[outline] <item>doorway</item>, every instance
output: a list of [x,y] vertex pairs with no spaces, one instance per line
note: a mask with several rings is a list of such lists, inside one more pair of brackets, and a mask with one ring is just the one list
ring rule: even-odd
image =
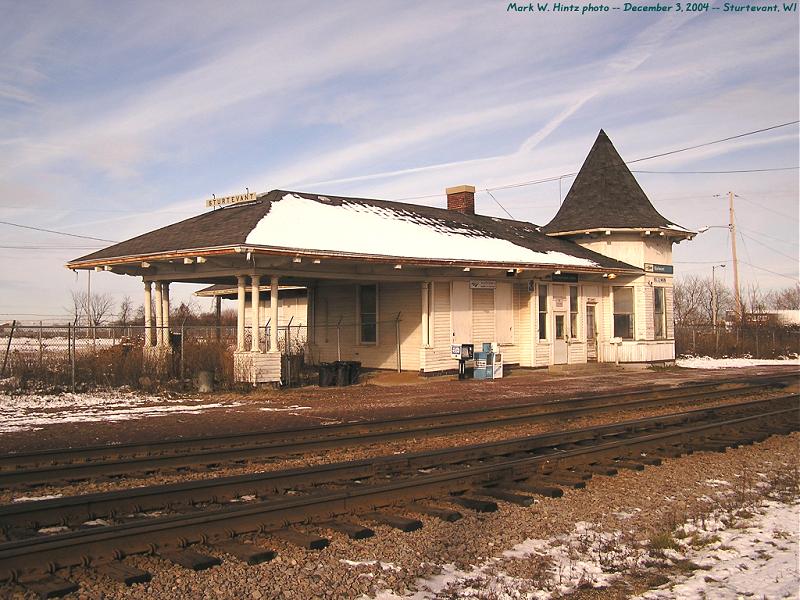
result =
[[587,352],[587,362],[597,362],[597,336],[595,314],[595,304],[586,304],[586,330]]

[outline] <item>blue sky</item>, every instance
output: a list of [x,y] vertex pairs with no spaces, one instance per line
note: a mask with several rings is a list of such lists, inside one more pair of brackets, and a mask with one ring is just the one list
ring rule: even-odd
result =
[[[392,199],[444,206],[444,187],[466,183],[481,189],[575,172],[602,127],[627,161],[633,159],[798,119],[798,13],[519,14],[506,11],[507,2],[114,2],[58,2],[1,2],[0,43],[0,220],[118,241],[198,213],[209,195],[283,188]],[[798,171],[742,174],[635,174],[658,211],[687,228],[727,224],[727,191],[736,191],[737,220],[745,237],[740,249],[743,283],[766,289],[790,285],[798,278]],[[0,260],[0,319],[63,314],[72,288],[85,288],[86,274],[73,275],[62,264],[91,250],[89,241],[1,226]],[[640,170],[679,171],[761,169],[798,166],[797,125],[635,165]],[[558,211],[558,182],[495,191],[495,196],[514,217],[544,224]],[[713,229],[676,249],[677,273],[707,275],[712,261],[730,262],[727,230]],[[100,273],[93,278],[93,289],[141,301],[138,280]],[[475,198],[480,213],[502,216],[503,212],[485,192]],[[191,286],[175,286],[177,298],[188,297]],[[562,195],[572,180],[562,180]]]

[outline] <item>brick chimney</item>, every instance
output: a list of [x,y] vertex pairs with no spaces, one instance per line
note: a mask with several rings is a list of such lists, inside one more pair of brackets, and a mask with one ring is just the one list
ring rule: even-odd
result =
[[446,189],[447,199],[447,209],[459,212],[470,215],[475,215],[474,198],[474,194],[475,190],[474,186],[466,185],[462,185]]

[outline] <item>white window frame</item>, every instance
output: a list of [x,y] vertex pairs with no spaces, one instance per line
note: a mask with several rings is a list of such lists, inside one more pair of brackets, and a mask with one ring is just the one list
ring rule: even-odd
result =
[[[549,299],[550,298],[551,290],[548,283],[537,283],[536,288],[536,299],[537,317],[536,322],[537,326],[536,330],[537,340],[538,343],[548,343],[550,340],[550,331],[551,327],[549,325],[550,305],[551,303]],[[541,311],[540,301],[542,288],[545,288],[545,310]],[[542,338],[541,331],[541,321],[540,316],[544,311],[545,317],[544,321],[545,325],[545,336]]]
[[[668,340],[667,328],[666,287],[654,286],[653,289],[653,313],[654,325],[653,332],[654,340]],[[656,311],[656,298],[659,293],[660,290],[662,300],[661,307],[662,310],[661,315],[661,322],[662,334],[657,336],[657,330],[656,325],[658,314]]]
[[[379,301],[379,287],[378,283],[365,283],[361,284],[356,284],[356,335],[357,345],[368,346],[377,346],[379,343],[379,316],[380,312]],[[375,290],[375,341],[366,341],[362,340],[361,301],[361,287],[374,286]]]

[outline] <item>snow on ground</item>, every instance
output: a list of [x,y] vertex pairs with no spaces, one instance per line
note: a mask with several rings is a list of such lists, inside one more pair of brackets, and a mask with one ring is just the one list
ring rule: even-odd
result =
[[642,600],[713,598],[717,600],[734,600],[740,598],[797,598],[800,587],[800,573],[798,569],[798,524],[800,520],[800,502],[788,505],[769,501],[741,528],[726,528],[717,521],[708,521],[703,531],[683,526],[687,533],[709,536],[711,543],[698,549],[683,547],[673,555],[675,559],[687,559],[701,567],[690,576],[648,592],[635,598]]
[[[430,600],[436,598],[469,598],[501,600],[521,599],[540,600],[567,596],[579,588],[591,587],[602,588],[623,576],[627,569],[644,569],[649,564],[662,564],[668,568],[675,563],[692,564],[698,567],[688,575],[678,574],[669,583],[636,597],[636,600],[686,600],[704,598],[719,600],[746,598],[797,598],[800,576],[798,572],[800,501],[787,504],[766,500],[749,519],[740,520],[738,527],[727,527],[719,518],[705,519],[701,528],[689,523],[682,525],[683,536],[674,539],[676,548],[654,551],[641,544],[634,544],[620,532],[600,532],[592,523],[576,522],[574,532],[545,540],[529,539],[467,571],[458,569],[452,564],[441,565],[441,574],[430,578],[418,580],[416,593],[400,596],[387,589],[377,594],[374,600]],[[505,573],[503,562],[509,559],[538,560],[543,567],[536,580],[513,578]],[[728,483],[708,480],[716,486]]]
[[706,356],[694,357],[688,356],[676,359],[676,365],[683,368],[706,369],[738,368],[756,366],[766,366],[770,365],[793,366],[800,367],[800,360],[797,356],[778,359],[729,358],[714,358]]
[[[577,522],[572,533],[544,540],[540,539],[528,539],[503,552],[501,556],[492,558],[468,571],[460,570],[451,564],[442,565],[442,571],[439,575],[417,582],[418,592],[408,596],[399,596],[388,590],[378,593],[374,600],[431,600],[440,594],[448,598],[495,598],[499,600],[510,600],[514,598],[524,598],[532,600],[543,600],[568,594],[581,587],[604,587],[619,576],[619,568],[615,567],[614,572],[606,568],[609,564],[635,566],[644,554],[623,542],[621,532],[599,532],[591,523]],[[502,561],[511,559],[539,559],[545,567],[536,582],[511,576],[502,571]]]
[[44,395],[28,394],[18,395],[0,394],[0,433],[40,429],[46,425],[76,422],[121,421],[150,417],[173,413],[194,414],[214,408],[226,408],[240,406],[241,402],[226,402],[204,403],[200,400],[185,398],[174,399],[148,395],[109,391],[77,394]]

